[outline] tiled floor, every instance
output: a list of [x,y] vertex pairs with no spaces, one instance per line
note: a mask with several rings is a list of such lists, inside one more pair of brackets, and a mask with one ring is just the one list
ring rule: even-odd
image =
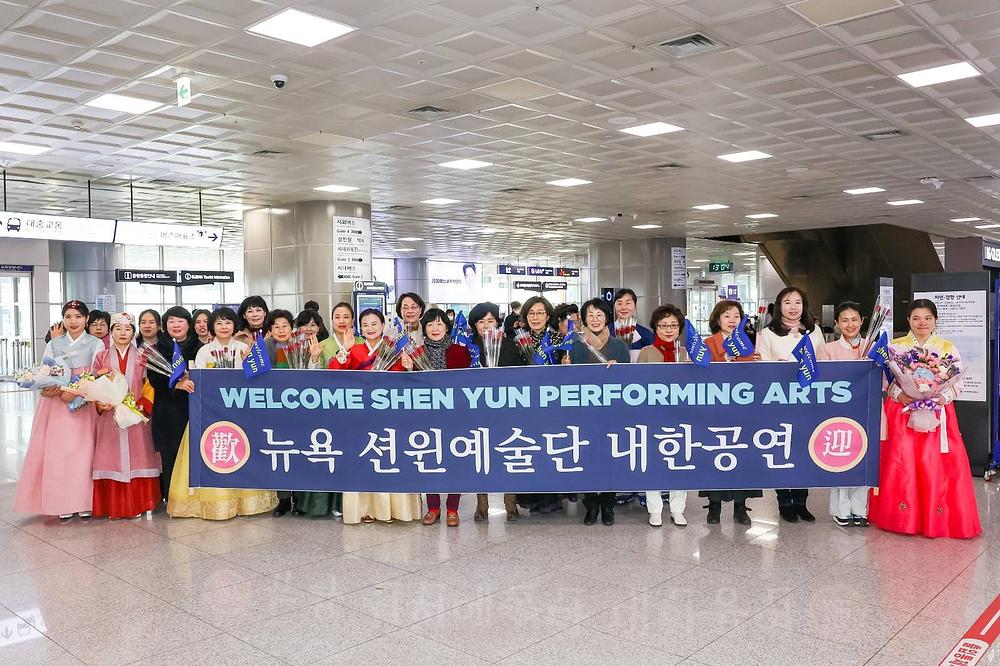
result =
[[[0,384],[0,664],[479,664],[816,664],[936,664],[1000,590],[1000,489],[975,480],[986,534],[970,542],[906,538],[871,529],[838,528],[826,517],[827,492],[816,491],[810,505],[822,519],[816,525],[778,525],[773,495],[752,502],[754,526],[745,531],[725,516],[721,526],[706,527],[700,501],[691,501],[688,528],[650,528],[639,506],[621,509],[616,527],[583,527],[579,505],[552,516],[528,516],[510,525],[496,509],[488,525],[473,523],[471,498],[463,500],[460,528],[408,524],[344,526],[338,520],[264,516],[218,523],[170,519],[160,511],[150,520],[58,524],[57,520],[12,514],[10,508],[31,423],[32,396]],[[996,649],[982,663],[1000,663]]]

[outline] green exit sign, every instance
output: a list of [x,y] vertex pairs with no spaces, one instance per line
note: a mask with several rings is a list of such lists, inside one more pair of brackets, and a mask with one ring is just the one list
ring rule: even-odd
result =
[[726,273],[734,271],[734,262],[730,261],[713,261],[709,263],[709,272],[714,273]]

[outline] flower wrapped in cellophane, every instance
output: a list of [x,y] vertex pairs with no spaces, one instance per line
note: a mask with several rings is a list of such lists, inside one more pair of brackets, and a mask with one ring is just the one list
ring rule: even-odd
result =
[[413,370],[425,371],[431,369],[429,363],[426,353],[426,346],[422,343],[418,344],[411,337],[406,345],[404,350],[411,360],[413,364]]
[[485,330],[481,337],[483,349],[485,354],[486,367],[494,368],[498,366],[500,351],[504,338],[504,331],[502,327],[493,327]]
[[637,328],[637,317],[617,318],[614,323],[614,328],[615,336],[630,346],[635,342],[634,338]]
[[909,413],[908,426],[919,432],[933,432],[940,424],[939,418],[947,392],[960,381],[962,371],[953,355],[943,354],[921,347],[914,347],[902,353],[891,351],[888,366],[895,377],[895,381],[901,391],[913,400],[903,411]]
[[122,374],[104,370],[95,375],[89,374],[81,375],[79,379],[63,390],[72,394],[82,401],[112,405],[114,409],[114,416],[117,426],[123,430],[129,427],[148,421],[136,405],[135,396],[130,392],[127,380]]
[[375,358],[372,369],[386,371],[391,369],[399,362],[407,344],[410,340],[409,336],[397,330],[389,330],[383,336],[374,350]]
[[46,355],[41,363],[17,372],[14,377],[15,381],[21,388],[39,390],[52,387],[62,387],[67,385],[71,378],[71,372],[65,361],[61,358],[57,359]]

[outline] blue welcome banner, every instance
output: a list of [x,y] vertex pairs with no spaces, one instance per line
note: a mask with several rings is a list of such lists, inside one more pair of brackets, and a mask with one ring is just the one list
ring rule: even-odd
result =
[[396,492],[550,492],[741,489],[803,487],[873,486],[878,484],[881,372],[872,361],[823,362],[822,379],[800,387],[795,363],[714,363],[705,368],[687,364],[617,364],[403,372],[274,370],[249,382],[240,370],[192,370],[196,389],[190,404],[190,486],[290,490]]

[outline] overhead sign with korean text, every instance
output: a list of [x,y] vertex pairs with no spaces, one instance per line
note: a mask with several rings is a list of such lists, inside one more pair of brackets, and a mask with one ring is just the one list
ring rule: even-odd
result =
[[200,226],[193,224],[177,224],[119,221],[115,232],[114,241],[116,244],[190,247],[221,249],[224,228],[216,226]]
[[333,217],[334,259],[334,281],[345,281],[372,280],[372,247],[371,224],[370,219],[351,217]]
[[0,212],[0,237],[65,241],[79,241],[99,243],[112,243],[114,239],[116,222],[113,220],[46,215],[12,212]]
[[682,490],[806,487],[874,486],[878,483],[881,371],[870,361],[820,362],[818,378],[808,387],[798,386],[795,363],[712,364],[704,368],[688,364],[591,365],[455,370],[404,373],[386,372],[274,370],[248,381],[242,370],[193,370],[191,376],[197,388],[190,401],[191,486],[293,490],[429,493],[635,491],[650,488]]

